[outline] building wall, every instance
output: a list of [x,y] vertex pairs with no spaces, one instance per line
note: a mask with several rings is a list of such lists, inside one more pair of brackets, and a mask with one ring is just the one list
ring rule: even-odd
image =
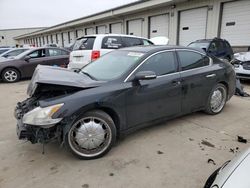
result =
[[[32,35],[29,37],[25,37],[25,39],[58,33],[67,33],[71,31],[75,33],[76,30],[82,30],[85,35],[85,29],[88,28],[93,27],[96,34],[96,26],[106,25],[109,31],[110,24],[120,22],[122,23],[122,33],[127,35],[127,21],[139,18],[143,20],[142,27],[142,37],[149,38],[149,20],[150,16],[158,15],[163,14],[169,14],[169,44],[175,45],[178,44],[179,32],[179,26],[180,12],[186,10],[204,7],[207,7],[207,21],[206,34],[205,38],[210,38],[219,37],[221,15],[221,11],[222,3],[232,1],[234,0],[191,0],[187,1],[183,0],[182,1],[178,1],[174,4],[157,7],[153,7],[147,10],[135,11],[132,13],[123,13],[122,15],[110,17],[110,13],[104,13],[102,17],[98,15],[98,20],[96,21],[87,22],[83,23],[79,20],[75,21],[76,24],[69,27],[58,26],[58,29],[54,28],[49,29],[38,35]],[[19,38],[19,43],[26,42],[21,38]],[[128,11],[134,7],[128,7],[124,8]],[[153,3],[153,1],[146,1],[146,3]],[[118,9],[113,12],[117,12],[122,11]],[[156,0],[162,2],[165,0]],[[66,41],[68,41],[68,38],[64,39]],[[89,18],[85,20],[92,20]],[[56,31],[50,31],[54,29]],[[60,45],[63,46],[63,44]]]
[[[14,37],[29,33],[40,30],[41,29],[43,28],[21,28],[19,29],[6,29],[0,30],[0,46],[17,46],[15,45],[19,44],[17,45],[25,43],[23,41],[23,40],[16,41],[14,38]],[[4,37],[4,39],[1,38]]]

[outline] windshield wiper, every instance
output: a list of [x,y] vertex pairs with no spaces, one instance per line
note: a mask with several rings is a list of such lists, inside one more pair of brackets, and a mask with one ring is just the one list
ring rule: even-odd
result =
[[93,80],[97,80],[97,79],[88,73],[83,71],[79,71],[82,73],[86,75],[92,79]]

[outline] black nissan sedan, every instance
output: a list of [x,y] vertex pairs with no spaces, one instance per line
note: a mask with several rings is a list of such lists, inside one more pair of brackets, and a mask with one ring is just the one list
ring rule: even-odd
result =
[[38,66],[28,87],[29,98],[17,104],[14,115],[17,119],[17,130],[18,138],[28,140],[32,143],[48,143],[56,138],[67,147],[78,157],[84,159],[91,159],[98,158],[106,154],[114,144],[117,137],[156,122],[166,120],[197,111],[204,111],[209,114],[216,114],[220,113],[228,100],[233,96],[235,89],[235,73],[231,65],[214,57],[209,57],[205,52],[186,47],[166,46],[150,46],[146,47],[134,47],[113,51],[85,66],[78,74],[59,67]]

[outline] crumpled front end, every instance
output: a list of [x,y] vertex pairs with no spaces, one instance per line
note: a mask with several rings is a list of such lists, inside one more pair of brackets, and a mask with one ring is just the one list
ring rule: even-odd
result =
[[60,137],[61,132],[60,127],[62,126],[57,126],[56,124],[48,126],[34,125],[25,124],[24,119],[25,114],[32,112],[35,109],[39,107],[39,104],[37,99],[33,97],[34,98],[29,98],[23,102],[19,102],[16,107],[14,113],[14,115],[17,120],[17,126],[16,128],[18,139],[23,140],[27,140],[34,144],[35,143],[46,143],[52,140]]

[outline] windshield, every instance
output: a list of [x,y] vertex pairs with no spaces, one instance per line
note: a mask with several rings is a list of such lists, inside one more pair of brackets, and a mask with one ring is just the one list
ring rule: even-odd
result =
[[119,51],[112,51],[93,62],[84,67],[80,72],[80,73],[85,74],[92,78],[92,79],[101,80],[112,80],[120,77],[134,65],[139,61],[144,54],[140,52]]
[[188,45],[190,47],[203,49],[207,50],[209,45],[209,42],[194,42]]

